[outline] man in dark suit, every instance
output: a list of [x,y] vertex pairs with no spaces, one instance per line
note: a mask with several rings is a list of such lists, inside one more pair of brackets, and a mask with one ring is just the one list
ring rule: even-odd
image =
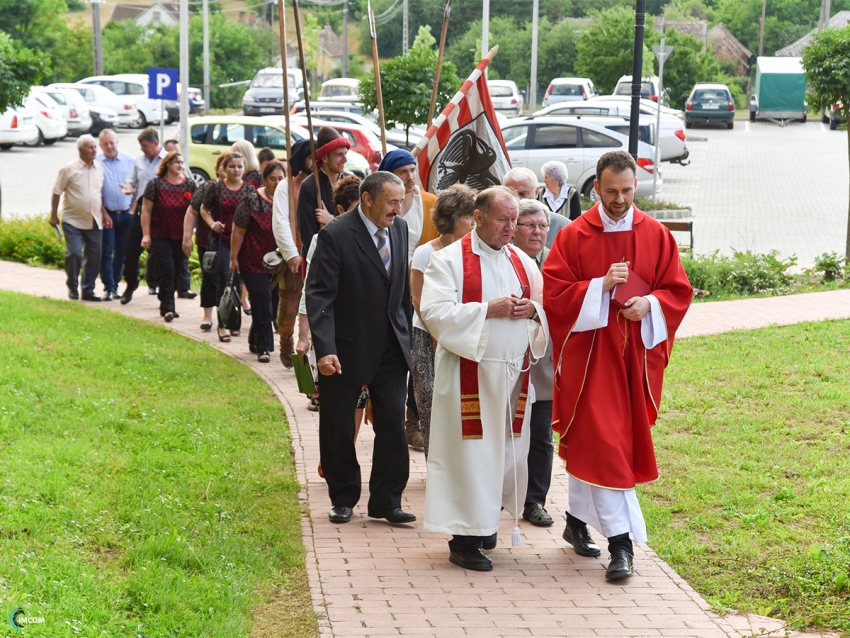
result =
[[407,376],[410,366],[408,251],[408,228],[399,214],[405,193],[403,182],[392,173],[379,171],[368,176],[360,186],[361,204],[329,222],[319,233],[306,284],[306,306],[317,358],[321,404],[319,429],[321,464],[333,506],[328,517],[335,523],[348,522],[361,492],[361,475],[354,444],[356,403],[363,385],[368,385],[373,414],[374,446],[367,515],[397,523],[413,522],[417,517],[401,510],[401,497],[409,476],[408,446],[404,427]]

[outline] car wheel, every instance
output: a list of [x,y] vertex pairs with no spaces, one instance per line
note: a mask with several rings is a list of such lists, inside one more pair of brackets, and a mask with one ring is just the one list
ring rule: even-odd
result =
[[586,181],[581,190],[581,196],[594,202],[598,201],[598,195],[594,188],[594,180],[595,176],[593,176]]
[[829,124],[830,123],[830,119],[828,115],[822,114],[821,119],[821,123],[825,124]]
[[44,138],[40,129],[37,129],[37,137],[32,141],[25,143],[24,146],[31,147],[36,147],[40,145],[44,142]]
[[755,122],[756,120],[756,112],[751,110],[749,114],[750,123],[751,122]]
[[48,145],[53,145],[59,138],[46,139],[46,137],[43,141],[44,144],[50,146]]
[[190,168],[192,175],[195,182],[196,186],[200,187],[209,180],[209,176],[204,170],[197,168]]
[[732,121],[727,122],[727,128],[729,129],[733,129],[734,127],[734,120],[730,120]]
[[807,121],[807,114],[804,114],[804,115],[801,121],[803,122],[801,123],[806,123]]
[[145,115],[140,111],[138,111],[138,117],[136,121],[132,124],[133,128],[142,129],[147,126],[147,121]]
[[839,123],[837,119],[830,119],[829,124],[830,131],[831,130],[837,130],[839,125]]
[[9,144],[5,143],[4,144],[0,144],[0,149],[4,150],[8,150],[12,148],[13,146],[13,144]]

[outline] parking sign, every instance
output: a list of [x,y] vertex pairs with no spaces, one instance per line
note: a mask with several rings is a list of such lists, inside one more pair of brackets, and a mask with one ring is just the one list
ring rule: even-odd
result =
[[148,68],[149,81],[148,90],[148,97],[152,99],[171,100],[178,100],[178,94],[177,86],[178,82],[178,69],[162,68]]

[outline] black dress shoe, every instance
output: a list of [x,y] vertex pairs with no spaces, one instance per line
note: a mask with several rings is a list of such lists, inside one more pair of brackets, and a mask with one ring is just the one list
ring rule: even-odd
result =
[[178,291],[177,296],[179,297],[177,298],[193,299],[197,297],[197,293],[191,290],[186,290],[188,291]]
[[84,293],[82,296],[82,300],[86,301],[95,302],[101,302],[102,298],[92,293]]
[[542,505],[535,503],[530,503],[525,505],[522,515],[522,518],[536,526],[546,527],[552,525],[554,521]]
[[484,537],[483,542],[482,549],[487,550],[491,550],[496,547],[497,543],[498,531],[490,536]]
[[121,304],[124,305],[128,304],[132,299],[135,288],[130,288],[128,287],[121,296],[120,299]]
[[102,301],[111,301],[117,297],[117,294],[111,291],[106,291],[102,297]]
[[395,508],[387,512],[379,513],[370,513],[369,516],[373,518],[385,519],[391,523],[398,524],[416,522],[416,516],[412,514],[404,512],[401,508]]
[[615,549],[611,556],[611,561],[606,571],[605,578],[609,581],[619,580],[633,576],[633,556],[626,549]]
[[334,523],[346,523],[350,521],[352,514],[352,509],[347,506],[338,505],[331,508],[329,515],[329,520]]
[[77,290],[68,289],[68,295],[69,299],[74,300],[79,300],[79,294]]
[[590,557],[598,557],[601,553],[599,546],[592,539],[586,526],[577,527],[573,527],[567,524],[562,536],[564,540],[571,544],[575,552],[581,556]]
[[454,564],[466,569],[476,571],[492,571],[493,568],[492,561],[483,554],[480,549],[471,549],[458,552],[450,552],[449,561]]

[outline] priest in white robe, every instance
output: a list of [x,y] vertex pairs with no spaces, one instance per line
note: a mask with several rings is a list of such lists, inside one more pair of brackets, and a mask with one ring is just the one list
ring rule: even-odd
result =
[[495,548],[501,508],[507,510],[516,520],[524,503],[527,484],[527,458],[530,436],[530,405],[534,400],[534,388],[529,382],[529,364],[545,356],[548,330],[542,303],[542,276],[532,259],[509,244],[515,230],[519,203],[512,190],[497,185],[480,193],[475,200],[476,229],[460,240],[433,255],[426,270],[420,305],[421,317],[437,344],[425,508],[425,530],[451,534],[449,561],[469,570],[490,571],[493,563],[480,550]]

